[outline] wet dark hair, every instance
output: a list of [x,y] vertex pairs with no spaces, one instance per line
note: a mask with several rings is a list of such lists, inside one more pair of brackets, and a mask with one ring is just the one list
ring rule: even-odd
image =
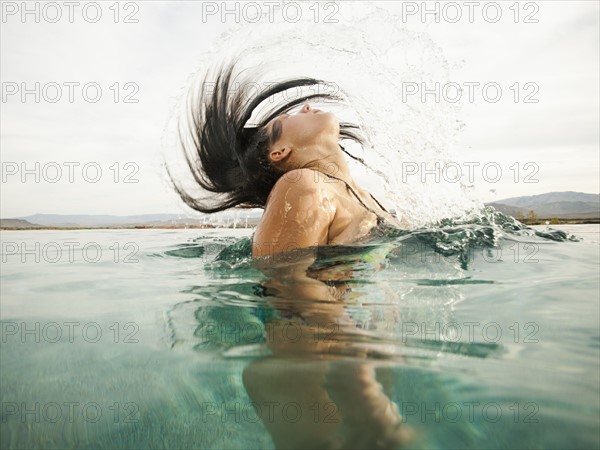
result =
[[[206,75],[198,88],[192,90],[188,96],[187,115],[179,124],[179,141],[182,147],[187,166],[196,183],[205,190],[219,195],[209,199],[197,199],[178,183],[167,168],[169,176],[177,193],[188,206],[203,213],[213,213],[234,207],[249,208],[264,208],[269,194],[277,181],[284,173],[273,166],[268,159],[268,152],[272,144],[265,126],[274,118],[311,99],[344,101],[344,96],[320,91],[285,101],[276,102],[259,120],[255,126],[246,126],[256,108],[264,101],[287,90],[317,86],[336,87],[332,83],[308,77],[295,78],[269,84],[267,88],[262,90],[256,89],[257,84],[249,76],[243,79],[234,87],[238,77],[234,77],[235,61],[220,66],[216,73],[215,82],[209,82],[210,74]],[[365,140],[356,124],[340,123],[340,139],[349,139],[363,145]],[[349,153],[340,145],[343,151],[356,160],[364,162]],[[255,95],[250,95],[254,89]],[[214,88],[209,92],[208,87]]]

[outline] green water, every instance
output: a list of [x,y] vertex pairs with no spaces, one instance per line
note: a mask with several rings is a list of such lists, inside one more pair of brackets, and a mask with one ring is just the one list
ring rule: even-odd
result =
[[150,230],[2,231],[0,377],[0,447],[5,448],[182,448],[377,448],[599,448],[599,225],[560,226],[562,232],[526,229],[498,216],[492,221],[445,224],[368,243],[365,247],[322,251],[305,265],[297,253],[271,267],[258,267],[247,258],[250,230]]

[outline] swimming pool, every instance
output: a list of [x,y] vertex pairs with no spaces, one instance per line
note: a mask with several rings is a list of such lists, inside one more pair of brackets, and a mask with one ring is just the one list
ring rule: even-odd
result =
[[399,439],[408,448],[597,448],[599,444],[599,225],[556,226],[567,234],[545,234],[499,224],[443,224],[361,247],[321,255],[312,276],[342,296],[337,303],[303,299],[302,305],[287,294],[296,292],[298,280],[284,275],[290,259],[268,276],[246,260],[249,229],[162,230],[2,231],[0,390],[2,400],[0,446],[6,448],[270,448],[309,444],[318,436],[327,436],[331,445],[360,448],[373,435],[405,430]]

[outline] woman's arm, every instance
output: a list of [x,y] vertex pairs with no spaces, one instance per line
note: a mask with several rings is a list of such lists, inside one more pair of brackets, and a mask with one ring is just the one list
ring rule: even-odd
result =
[[335,205],[330,194],[320,177],[315,177],[315,171],[308,169],[296,169],[288,172],[278,180],[271,192],[262,218],[255,232],[253,240],[253,257],[272,256],[301,248],[328,244],[329,227],[335,215]]

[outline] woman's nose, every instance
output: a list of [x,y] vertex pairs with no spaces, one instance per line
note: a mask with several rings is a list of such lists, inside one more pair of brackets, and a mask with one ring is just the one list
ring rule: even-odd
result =
[[305,104],[304,104],[301,110],[302,113],[307,113],[311,111],[311,108],[309,104],[307,103]]

